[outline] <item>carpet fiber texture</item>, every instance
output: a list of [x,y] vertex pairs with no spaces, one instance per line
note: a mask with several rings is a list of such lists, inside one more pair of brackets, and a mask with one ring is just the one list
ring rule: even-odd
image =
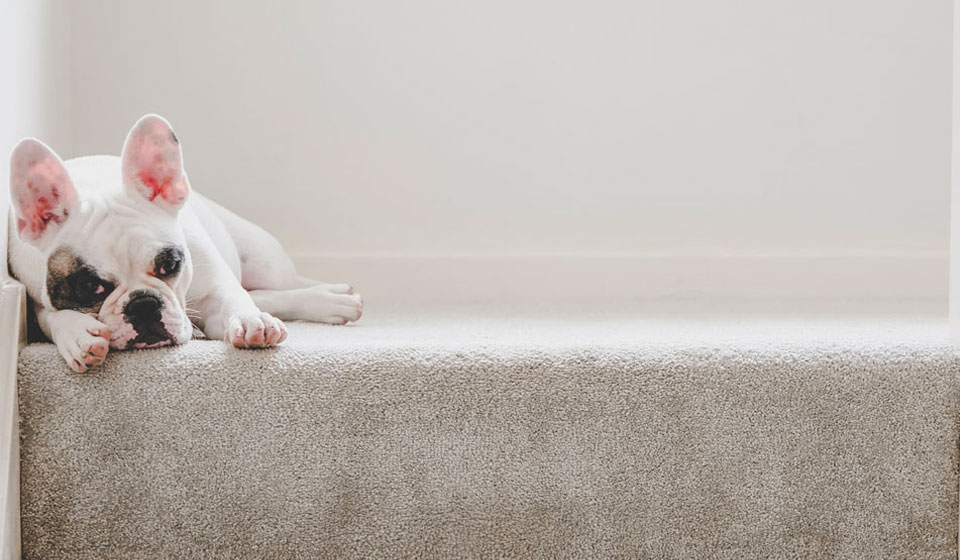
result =
[[640,316],[465,318],[460,315],[378,318],[369,313],[357,327],[290,324],[290,339],[278,350],[242,351],[199,339],[177,348],[112,354],[93,374],[72,374],[50,344],[32,344],[21,353],[19,379],[22,444],[23,545],[25,558],[613,558],[956,558],[958,517],[958,428],[960,420],[960,357],[948,344],[946,321],[813,319],[687,320]]

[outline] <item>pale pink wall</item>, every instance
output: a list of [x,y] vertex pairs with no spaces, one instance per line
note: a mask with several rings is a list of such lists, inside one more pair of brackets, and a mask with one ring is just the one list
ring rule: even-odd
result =
[[629,253],[652,254],[947,254],[952,7],[951,0],[807,0],[564,2],[534,0],[458,3],[436,0],[402,2],[106,1],[74,2],[75,119],[74,152],[117,152],[127,127],[141,114],[153,110],[167,115],[180,132],[194,186],[247,215],[254,215],[294,249],[340,253],[479,254]]
[[946,286],[949,215],[951,0],[781,0],[571,3],[535,0],[452,3],[435,0],[403,2],[315,2],[90,0],[82,2],[12,2],[13,14],[47,12],[40,34],[3,16],[4,41],[37,63],[28,65],[5,49],[0,55],[26,85],[1,91],[4,122],[0,150],[7,150],[20,134],[38,135],[65,156],[117,152],[129,124],[145,112],[159,112],[173,121],[183,142],[187,167],[196,188],[267,227],[307,262],[343,261],[342,277],[354,280],[360,258],[382,282],[392,283],[390,258],[410,256],[437,260],[551,258],[711,259],[730,255],[750,259],[850,258],[928,262],[922,285]]

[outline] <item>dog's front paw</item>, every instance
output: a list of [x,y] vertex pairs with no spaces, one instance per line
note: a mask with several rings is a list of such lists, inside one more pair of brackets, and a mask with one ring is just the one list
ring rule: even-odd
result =
[[275,346],[287,338],[286,328],[280,320],[267,313],[245,315],[235,315],[229,319],[224,339],[237,348],[259,348]]
[[88,315],[77,313],[70,318],[69,328],[63,324],[54,337],[54,341],[59,352],[71,369],[78,373],[85,373],[89,368],[101,364],[108,354],[111,334],[109,328],[104,324]]

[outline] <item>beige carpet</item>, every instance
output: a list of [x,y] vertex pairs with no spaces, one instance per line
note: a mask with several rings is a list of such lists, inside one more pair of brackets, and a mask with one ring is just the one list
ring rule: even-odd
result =
[[23,545],[25,558],[895,558],[957,558],[960,356],[949,347],[943,319],[779,317],[768,315],[688,319],[640,310],[630,314],[548,313],[495,317],[461,312],[406,314],[368,312],[357,327],[291,325],[289,342],[273,351],[238,351],[216,342],[198,340],[174,349],[112,354],[103,368],[92,375],[72,375],[49,344],[30,345],[21,355]]

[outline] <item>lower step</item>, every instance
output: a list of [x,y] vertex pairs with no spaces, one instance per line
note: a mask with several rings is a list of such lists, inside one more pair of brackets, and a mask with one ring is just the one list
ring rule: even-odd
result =
[[374,557],[671,558],[866,557],[957,558],[960,359],[948,345],[945,321],[671,321],[623,317],[476,319],[449,316],[417,321],[364,319],[356,328],[291,324],[289,341],[274,351],[238,351],[214,341],[195,341],[178,348],[112,354],[94,374],[72,375],[51,344],[32,344],[21,353],[19,379],[22,444],[22,533],[25,558],[370,558]]

